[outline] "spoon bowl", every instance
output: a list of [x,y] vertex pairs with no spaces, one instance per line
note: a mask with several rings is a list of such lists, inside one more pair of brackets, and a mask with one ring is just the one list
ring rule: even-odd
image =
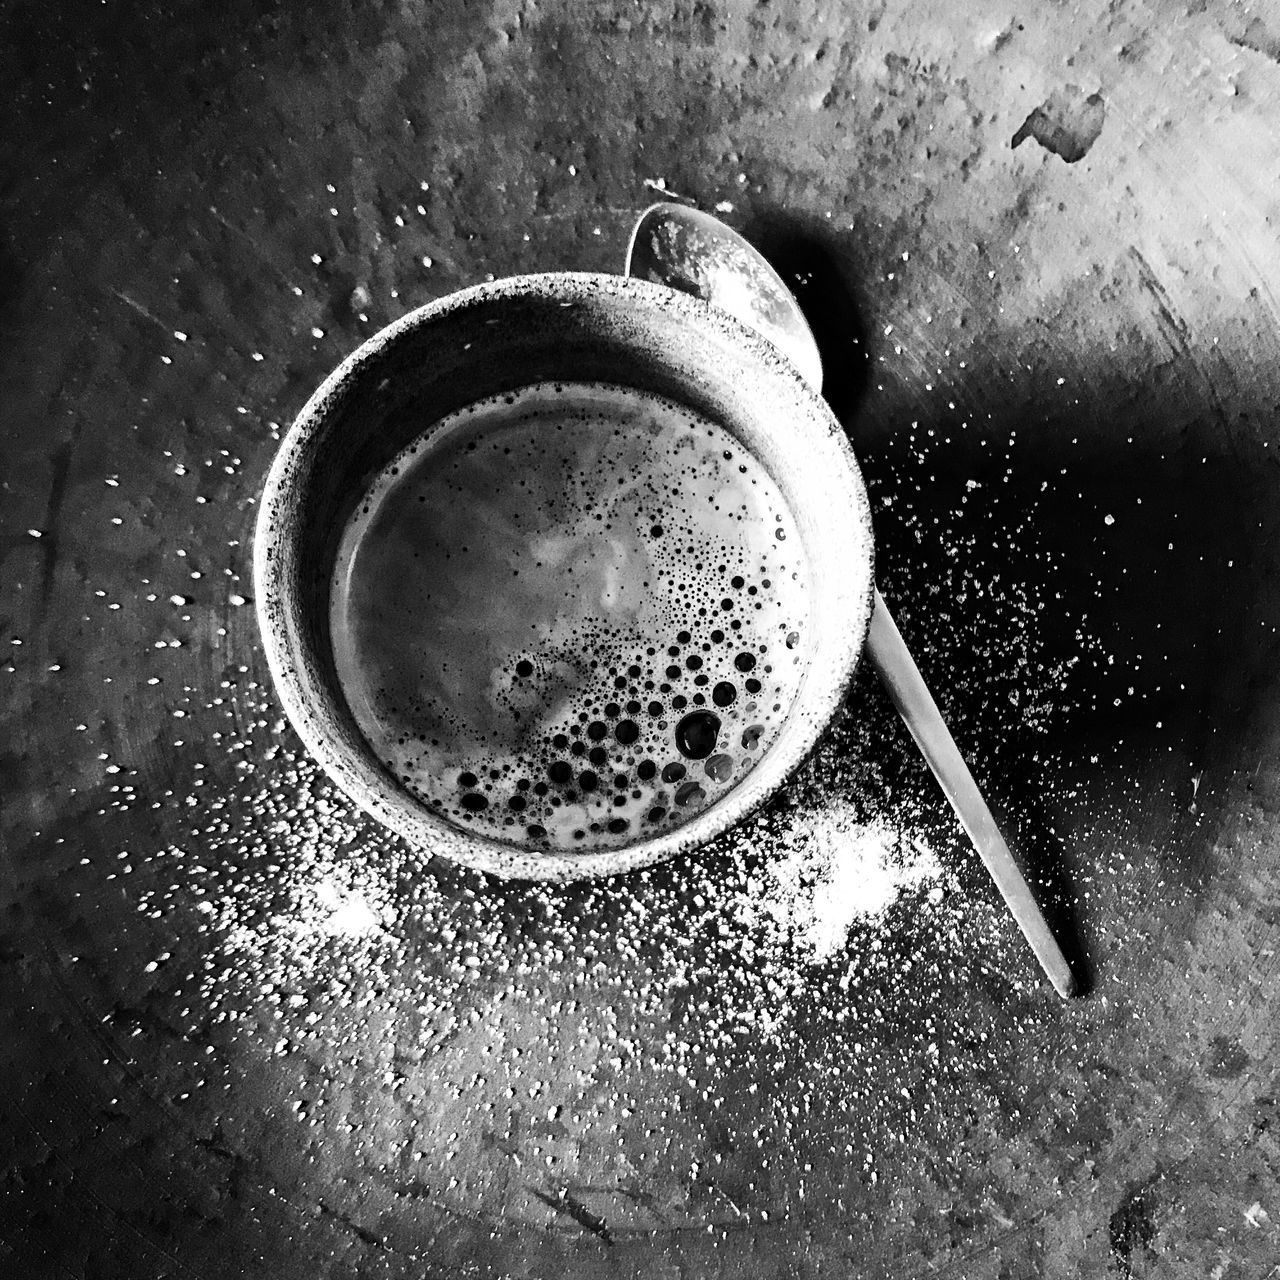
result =
[[720,220],[693,208],[662,201],[643,211],[635,225],[627,251],[625,274],[665,285],[700,298],[727,311],[769,340],[796,368],[805,381],[816,390],[822,389],[822,365],[814,335],[788,286],[756,248]]

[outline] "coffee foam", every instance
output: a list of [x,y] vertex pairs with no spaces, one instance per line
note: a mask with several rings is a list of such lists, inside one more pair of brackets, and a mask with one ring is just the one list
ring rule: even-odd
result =
[[773,480],[727,431],[686,408],[651,394],[603,384],[558,382],[480,401],[431,426],[378,475],[343,532],[332,584],[330,618],[337,671],[358,726],[385,765],[406,789],[457,827],[495,838],[565,852],[615,847],[671,829],[736,785],[773,743],[804,676],[807,569],[796,524]]

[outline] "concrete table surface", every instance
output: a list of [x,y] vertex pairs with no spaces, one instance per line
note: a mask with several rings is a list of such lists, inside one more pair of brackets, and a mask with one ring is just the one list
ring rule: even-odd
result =
[[[1,9],[0,382],[3,609],[0,930],[0,1273],[7,1277],[442,1276],[1258,1276],[1280,1265],[1276,949],[1280,942],[1280,583],[1276,571],[1280,497],[1280,15],[1233,5],[1088,1],[1021,13],[989,3],[571,2],[119,6],[12,2]],[[405,310],[488,276],[559,267],[617,271],[635,214],[663,194],[716,210],[766,250],[807,306],[824,351],[830,399],[858,451],[876,511],[880,584],[1091,986],[1064,1003],[1043,983],[882,695],[865,671],[816,757],[761,818],[705,854],[612,883],[535,890],[421,862],[332,792],[281,718],[255,632],[249,564],[256,495],[284,426],[340,356]],[[779,854],[836,806],[925,841],[945,866],[943,891],[904,895],[817,960],[752,908]]]

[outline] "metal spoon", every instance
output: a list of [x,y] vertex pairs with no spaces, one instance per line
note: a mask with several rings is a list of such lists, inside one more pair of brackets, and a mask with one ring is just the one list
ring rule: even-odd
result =
[[[815,391],[821,391],[822,361],[811,330],[788,286],[751,244],[715,217],[689,207],[663,202],[646,209],[636,223],[627,251],[626,273],[701,297],[762,334],[787,357]],[[1055,990],[1065,997],[1076,993],[1077,982],[1039,907],[1032,890],[1013,857],[878,589],[866,649],[895,705]]]

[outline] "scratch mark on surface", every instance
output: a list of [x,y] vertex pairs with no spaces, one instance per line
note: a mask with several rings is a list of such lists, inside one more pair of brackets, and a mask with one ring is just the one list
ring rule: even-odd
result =
[[257,242],[249,232],[231,222],[215,206],[209,205],[209,212],[220,225],[229,232],[238,237],[248,245],[258,260],[264,264],[278,279],[287,285],[293,286],[293,281],[279,267],[272,258]]
[[612,1246],[613,1241],[604,1218],[594,1213],[565,1189],[561,1189],[557,1195],[551,1195],[537,1189],[532,1189],[534,1196],[557,1212],[570,1218],[579,1225],[599,1238],[607,1245]]
[[1140,285],[1149,293],[1156,305],[1158,328],[1175,356],[1184,357],[1190,353],[1190,330],[1184,318],[1177,312],[1166,291],[1148,262],[1136,247],[1131,247],[1129,253],[1137,265]]
[[134,298],[120,290],[112,289],[113,295],[143,317],[163,330],[168,335],[171,331],[171,327],[167,325]]
[[1131,246],[1128,253],[1136,264],[1139,283],[1155,303],[1157,328],[1176,360],[1187,363],[1197,376],[1215,421],[1223,428],[1225,438],[1232,439],[1228,426],[1228,416],[1213,379],[1203,367],[1194,350],[1192,333],[1189,326],[1146,259],[1136,247]]
[[346,1228],[366,1244],[382,1249],[386,1247],[377,1235],[355,1222],[345,1214],[333,1209],[322,1201],[317,1201],[318,1206],[322,1213],[333,1219]]
[[40,609],[46,617],[53,587],[60,546],[59,518],[65,498],[69,471],[80,429],[77,418],[72,424],[68,438],[52,452],[50,457],[51,475],[50,490],[43,523],[46,536],[41,541],[41,556]]

